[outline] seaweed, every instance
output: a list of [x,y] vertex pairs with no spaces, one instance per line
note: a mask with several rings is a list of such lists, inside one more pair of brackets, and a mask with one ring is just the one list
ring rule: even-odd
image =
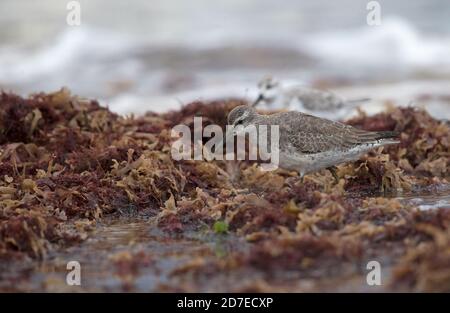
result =
[[[311,279],[316,282],[345,280],[346,275],[364,275],[361,269],[368,260],[381,259],[392,268],[392,276],[386,290],[449,291],[450,208],[422,211],[413,205],[387,197],[392,194],[448,185],[450,157],[450,130],[448,124],[434,119],[423,110],[391,107],[385,112],[370,117],[362,113],[346,123],[368,130],[395,130],[400,132],[401,143],[368,153],[358,161],[337,166],[338,184],[326,170],[308,175],[302,181],[297,174],[279,169],[271,172],[263,172],[257,163],[248,161],[174,161],[170,155],[171,142],[170,128],[179,123],[192,125],[194,116],[203,116],[204,125],[212,123],[225,127],[227,114],[234,107],[245,102],[238,100],[226,100],[209,103],[194,102],[176,111],[160,114],[150,112],[138,117],[116,115],[96,102],[71,95],[67,88],[51,94],[38,93],[27,98],[8,93],[0,94],[0,259],[45,259],[49,252],[83,242],[106,216],[117,218],[142,213],[165,236],[191,237],[193,233],[207,241],[209,236],[246,243],[245,248],[237,248],[219,257],[208,257],[190,260],[173,271],[171,277],[175,281],[189,279],[187,290],[205,290],[202,286],[213,278],[220,280],[225,274],[238,283],[243,274],[253,279],[228,287],[233,290],[284,290],[289,287],[295,290],[311,290],[302,285],[293,285],[293,279]],[[154,260],[144,253],[122,254],[111,257],[127,291],[132,289],[132,282],[139,274],[139,268],[149,266]],[[176,288],[165,285],[162,291]]]

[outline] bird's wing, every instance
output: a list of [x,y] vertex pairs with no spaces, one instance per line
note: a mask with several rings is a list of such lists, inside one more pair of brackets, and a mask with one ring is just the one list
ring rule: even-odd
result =
[[308,109],[315,110],[321,110],[337,108],[341,107],[343,102],[341,98],[335,94],[329,91],[325,90],[320,90],[309,88],[295,88],[288,93],[288,97],[291,99],[295,98],[301,101],[304,107]]
[[364,143],[375,143],[378,139],[383,139],[383,135],[378,132],[370,132],[358,129],[351,126],[305,114],[297,115],[295,123],[287,123],[279,126],[284,134],[284,144],[289,146],[297,151],[306,154],[311,154],[333,150],[337,151],[351,148]]

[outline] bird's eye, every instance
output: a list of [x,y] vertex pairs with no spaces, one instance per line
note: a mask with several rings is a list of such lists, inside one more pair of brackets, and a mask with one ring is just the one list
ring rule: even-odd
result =
[[271,89],[274,88],[278,86],[278,82],[270,81],[267,86],[267,89]]

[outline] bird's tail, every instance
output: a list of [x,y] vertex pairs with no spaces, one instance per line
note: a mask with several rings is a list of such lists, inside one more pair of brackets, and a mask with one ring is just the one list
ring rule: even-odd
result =
[[372,99],[370,98],[353,98],[355,99],[350,99],[346,100],[347,103],[352,104],[357,104],[370,101]]
[[395,144],[400,143],[399,137],[400,133],[396,131],[377,131],[379,132],[375,132],[375,139],[380,141],[380,142],[384,144]]
[[396,131],[367,131],[361,130],[357,129],[359,130],[355,130],[358,140],[361,143],[375,144],[378,145],[397,144],[400,143],[399,137],[400,133]]

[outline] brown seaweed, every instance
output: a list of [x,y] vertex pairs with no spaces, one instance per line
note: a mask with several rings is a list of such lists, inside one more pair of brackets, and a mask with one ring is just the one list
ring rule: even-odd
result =
[[[386,112],[369,117],[362,113],[347,123],[368,130],[395,130],[400,132],[401,143],[371,152],[356,162],[339,165],[338,170],[339,183],[326,171],[307,175],[302,183],[297,174],[284,171],[262,172],[255,162],[193,161],[173,161],[170,156],[170,128],[179,123],[192,124],[194,116],[204,116],[204,123],[213,123],[225,126],[227,113],[235,106],[244,103],[240,100],[218,101],[211,103],[194,102],[177,111],[161,114],[149,113],[139,117],[121,117],[100,106],[97,102],[73,97],[66,88],[52,94],[37,94],[25,99],[10,93],[1,93],[0,101],[0,258],[45,258],[48,252],[82,242],[105,216],[145,215],[165,235],[190,236],[194,233],[212,233],[216,236],[239,238],[249,244],[247,249],[236,249],[222,257],[194,260],[195,266],[184,266],[172,272],[172,279],[190,279],[188,290],[195,290],[211,278],[223,275],[238,278],[244,273],[255,280],[235,286],[235,290],[282,290],[288,286],[283,277],[289,272],[297,278],[336,281],[348,274],[363,275],[358,266],[372,259],[382,259],[394,269],[387,290],[450,291],[450,208],[426,211],[384,196],[389,194],[448,184],[450,159],[450,130],[448,124],[435,120],[424,111],[411,108],[391,108]],[[138,260],[142,255],[120,254],[112,258],[127,289],[139,272],[138,268],[151,262],[151,257],[142,265]]]

